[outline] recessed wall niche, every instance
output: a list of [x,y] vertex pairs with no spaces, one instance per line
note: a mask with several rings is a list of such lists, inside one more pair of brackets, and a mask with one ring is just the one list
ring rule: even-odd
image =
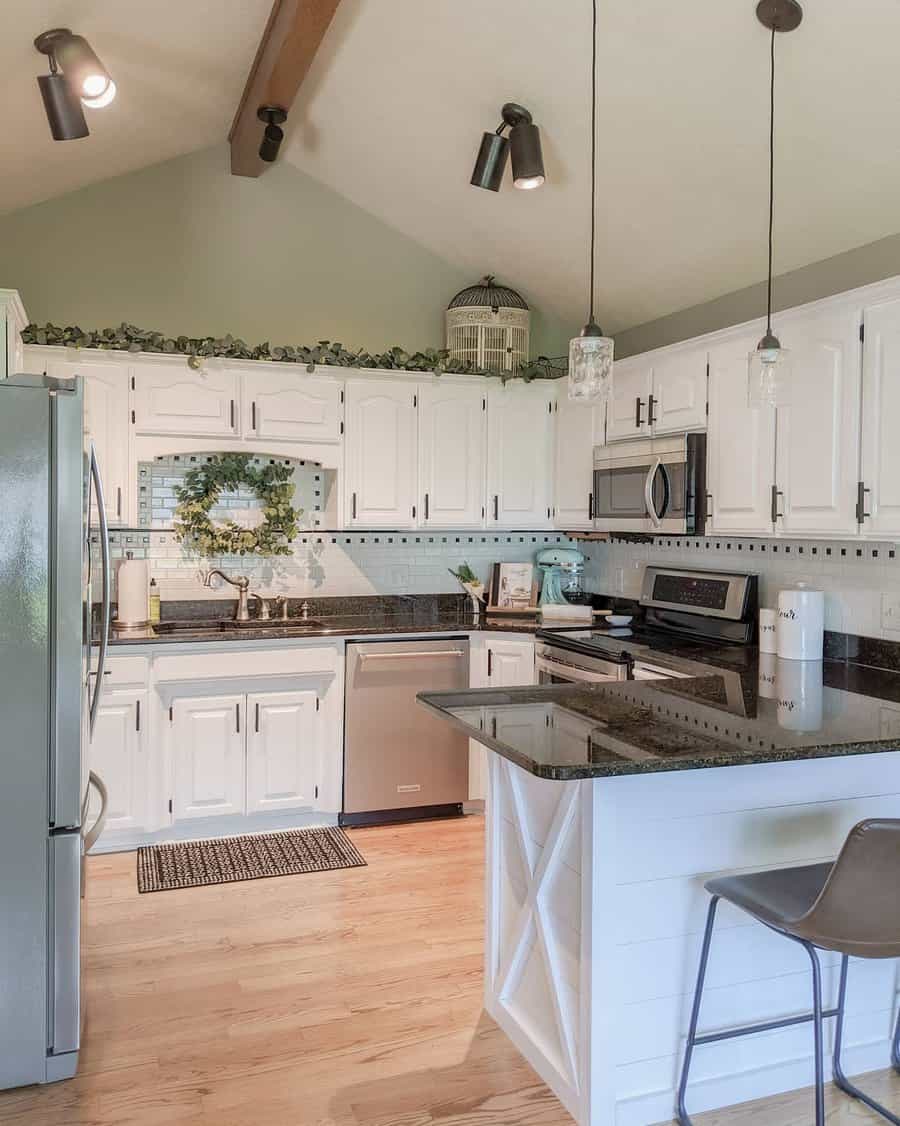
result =
[[[178,500],[178,491],[187,473],[201,463],[220,455],[215,452],[199,452],[187,454],[166,455],[138,463],[137,484],[137,527],[155,530],[169,530],[173,527]],[[260,467],[272,462],[292,466],[295,489],[293,505],[302,511],[300,526],[304,531],[335,526],[336,496],[336,471],[313,461],[258,455],[251,460],[253,464]],[[237,523],[252,527],[262,519],[260,500],[247,488],[223,493],[219,503],[210,511],[213,521],[233,520]]]

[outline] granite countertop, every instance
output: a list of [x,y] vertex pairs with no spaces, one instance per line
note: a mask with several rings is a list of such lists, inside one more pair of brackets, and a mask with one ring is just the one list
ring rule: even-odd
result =
[[[419,694],[419,702],[473,738],[541,778],[565,780],[786,761],[900,750],[900,673],[835,661],[813,662],[784,661],[744,650],[745,667],[736,671],[729,650],[704,652],[705,673],[687,679],[481,690]],[[667,652],[665,660],[683,673],[694,663]]]

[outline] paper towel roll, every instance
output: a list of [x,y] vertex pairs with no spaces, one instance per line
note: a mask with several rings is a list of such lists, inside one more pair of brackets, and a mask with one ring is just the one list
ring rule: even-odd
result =
[[121,562],[117,574],[117,601],[118,609],[116,625],[119,629],[146,624],[148,620],[148,595],[149,573],[147,561],[128,558]]
[[797,660],[821,661],[823,654],[824,614],[824,595],[822,591],[799,588],[780,591],[778,598],[777,651],[779,658]]

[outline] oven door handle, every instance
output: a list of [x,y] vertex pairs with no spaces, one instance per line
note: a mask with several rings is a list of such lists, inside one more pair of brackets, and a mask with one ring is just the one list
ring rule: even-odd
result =
[[657,457],[649,469],[644,484],[644,496],[646,509],[651,522],[655,528],[659,528],[661,521],[661,516],[656,510],[653,498],[653,484],[657,473],[660,469],[662,465],[661,459]]
[[544,657],[536,656],[535,661],[535,670],[537,674],[545,672],[573,681],[588,683],[609,683],[618,682],[618,678],[614,676],[609,676],[599,673],[594,673],[569,663],[556,661]]

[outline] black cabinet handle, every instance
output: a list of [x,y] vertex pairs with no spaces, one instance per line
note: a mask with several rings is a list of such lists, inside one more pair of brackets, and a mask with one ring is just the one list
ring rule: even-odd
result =
[[255,705],[255,732],[258,733],[260,729],[260,706],[258,702]]
[[635,426],[639,429],[642,425],[641,409],[643,404],[640,396],[636,396],[635,415]]
[[351,514],[353,519],[355,519],[357,515],[357,493],[353,491],[351,501]]
[[235,400],[231,398],[230,403],[230,425],[233,430],[235,427]]
[[255,431],[257,428],[257,422],[256,405],[255,401],[251,401],[251,428]]
[[117,489],[117,516],[120,520],[122,516],[122,490],[120,486]]
[[240,734],[240,703],[236,703],[235,708],[235,712],[236,732]]
[[648,425],[652,426],[654,422],[654,414],[653,412],[654,406],[657,401],[651,393],[648,400],[648,420],[647,418]]
[[427,492],[424,496],[424,516],[425,520],[429,520],[429,495]]
[[140,733],[141,727],[141,703],[139,698],[135,702],[135,730]]
[[594,496],[592,492],[589,493],[588,514],[588,520],[591,521],[594,519]]
[[495,494],[493,498],[493,517],[496,522],[499,518],[499,496]]
[[866,494],[871,492],[870,488],[865,487],[864,482],[860,481],[857,488],[856,518],[857,524],[862,524],[866,518],[870,517],[871,513],[865,511],[866,503],[865,498]]
[[492,650],[488,647],[487,654],[487,673],[489,679],[492,675]]
[[779,490],[774,483],[771,488],[771,520],[774,524],[779,518],[783,518],[784,514],[778,511],[779,502],[778,498],[783,496],[783,491]]

